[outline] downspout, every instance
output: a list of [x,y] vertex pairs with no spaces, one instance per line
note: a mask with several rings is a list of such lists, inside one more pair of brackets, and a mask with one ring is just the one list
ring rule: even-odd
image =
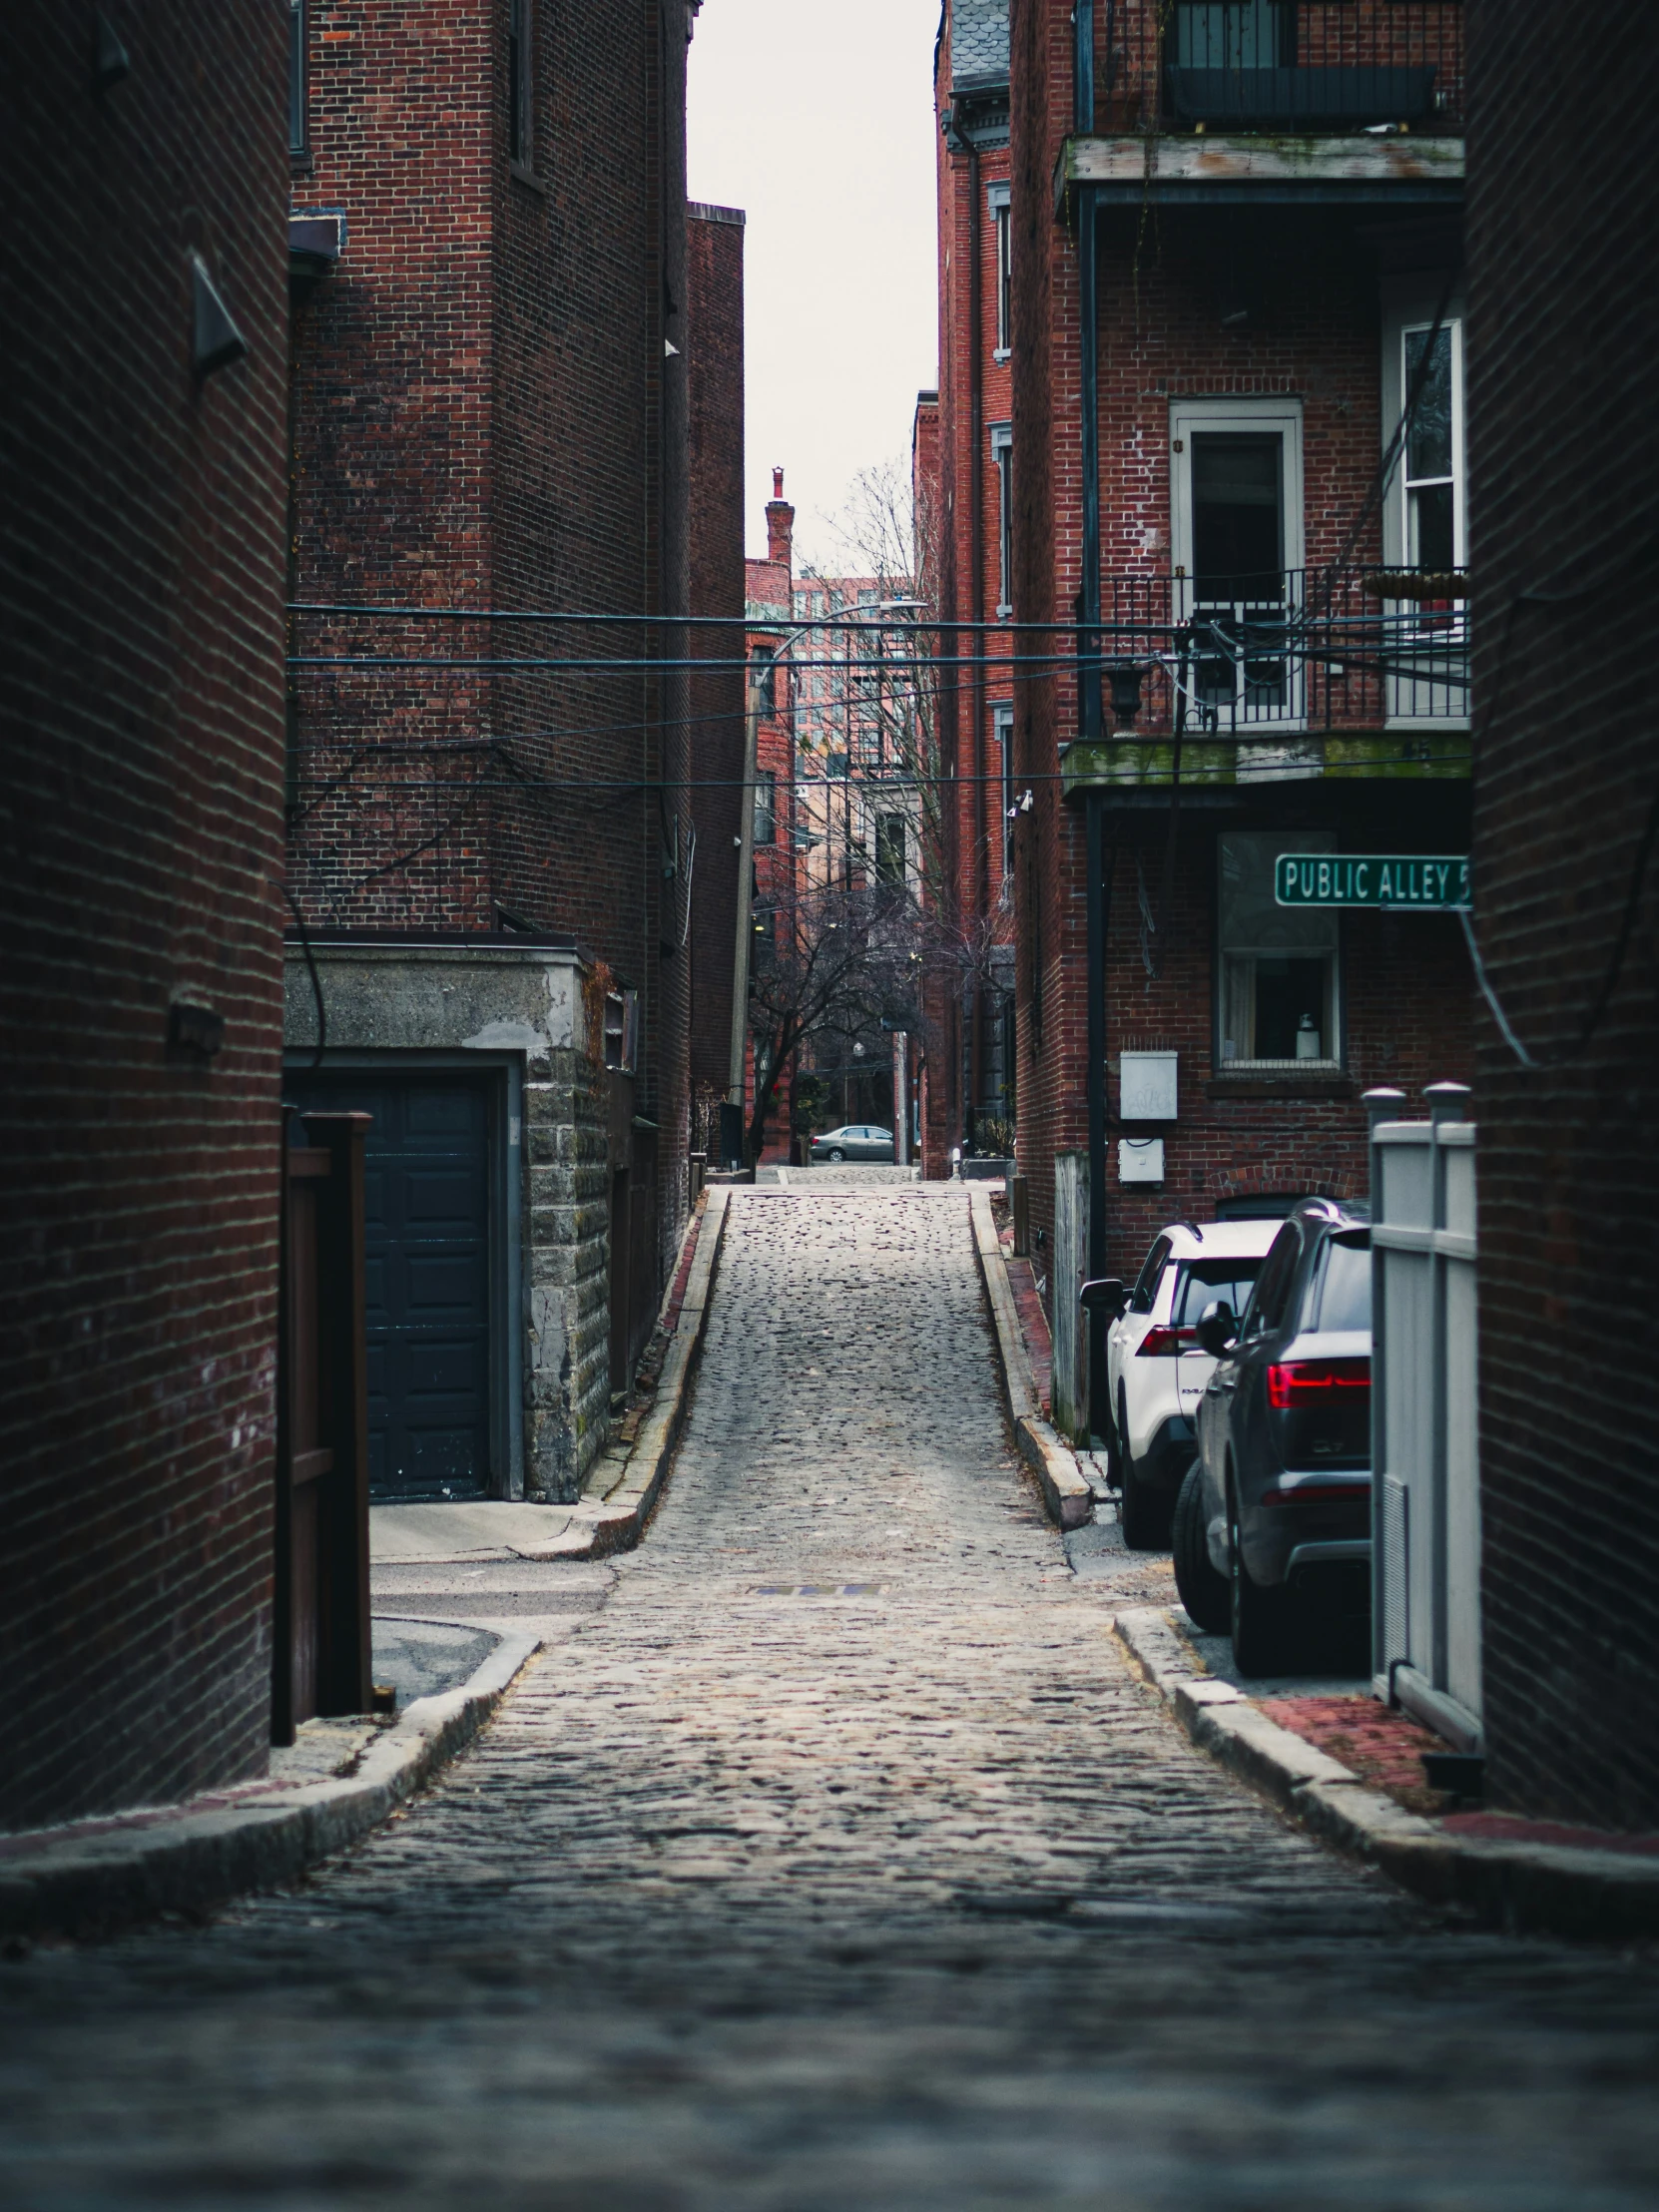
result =
[[[1078,651],[1080,735],[1084,743],[1098,742],[1103,733],[1099,627],[1101,614],[1098,401],[1098,267],[1095,187],[1075,187],[1079,276],[1081,542]],[[1087,1274],[1094,1280],[1106,1274],[1106,942],[1110,886],[1106,879],[1104,791],[1091,789],[1086,796],[1087,960],[1086,1092],[1088,1119],[1089,1195]],[[1073,134],[1091,136],[1095,126],[1093,0],[1075,0]],[[1089,1419],[1093,1433],[1108,1433],[1105,1340],[1108,1318],[1103,1310],[1088,1311]]]
[[[970,692],[974,721],[972,750],[975,856],[973,873],[975,942],[977,948],[988,900],[986,865],[985,722],[984,619],[984,459],[980,166],[978,148],[968,144],[969,234],[970,421],[970,540],[972,564],[970,595],[974,672]],[[970,1014],[969,1095],[964,1102],[963,1133],[974,1142],[978,1107],[983,1085],[983,986],[975,961]]]

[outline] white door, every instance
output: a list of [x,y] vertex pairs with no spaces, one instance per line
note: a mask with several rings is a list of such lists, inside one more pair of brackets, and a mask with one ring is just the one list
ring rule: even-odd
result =
[[1295,632],[1306,600],[1301,403],[1295,399],[1243,399],[1179,400],[1171,408],[1171,447],[1173,608],[1177,622],[1193,624],[1195,652],[1189,681],[1189,720],[1201,729],[1299,730],[1306,722],[1306,684]]

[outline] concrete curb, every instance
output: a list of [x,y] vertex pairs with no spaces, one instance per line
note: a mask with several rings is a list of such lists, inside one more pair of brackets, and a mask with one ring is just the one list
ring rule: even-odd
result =
[[545,1545],[515,1547],[520,1558],[536,1561],[597,1558],[637,1545],[659,1497],[688,1410],[691,1380],[701,1351],[733,1186],[707,1188],[705,1213],[675,1332],[664,1361],[655,1399],[642,1422],[620,1477],[601,1497],[585,1497],[575,1509],[565,1532]]
[[992,1318],[1008,1414],[1020,1451],[1031,1467],[1051,1519],[1064,1530],[1087,1524],[1093,1512],[1093,1491],[1077,1465],[1076,1459],[1041,1413],[1014,1300],[990,1208],[990,1191],[982,1184],[975,1184],[968,1191],[975,1253]]
[[1404,1810],[1300,1737],[1274,1723],[1232,1685],[1207,1676],[1171,1616],[1156,1608],[1134,1608],[1118,1614],[1113,1626],[1138,1670],[1169,1705],[1193,1742],[1259,1789],[1311,1833],[1377,1867],[1434,1905],[1470,1908],[1486,1923],[1512,1931],[1617,1940],[1659,1936],[1659,1862],[1611,1852],[1459,1836]]
[[536,1636],[507,1635],[461,1688],[418,1700],[362,1754],[352,1774],[267,1794],[224,1797],[0,1841],[0,1936],[89,1938],[168,1913],[198,1914],[235,1896],[281,1887],[320,1860],[344,1850],[373,1829],[474,1739],[541,1642]]

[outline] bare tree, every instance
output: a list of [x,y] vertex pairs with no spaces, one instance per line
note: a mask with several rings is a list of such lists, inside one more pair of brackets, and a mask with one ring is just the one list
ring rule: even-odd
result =
[[815,1039],[835,1038],[846,1044],[879,1036],[883,1023],[911,1029],[918,1025],[920,947],[914,906],[897,885],[826,886],[802,892],[764,917],[780,925],[768,950],[753,963],[749,1009],[756,1054],[755,1099],[749,1135],[751,1157],[759,1157],[770,1107],[778,1082],[803,1045]]

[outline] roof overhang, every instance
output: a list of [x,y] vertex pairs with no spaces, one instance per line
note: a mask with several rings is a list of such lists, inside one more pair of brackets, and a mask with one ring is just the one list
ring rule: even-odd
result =
[[1462,203],[1465,146],[1462,138],[1351,135],[1335,137],[1193,135],[1070,138],[1062,144],[1054,175],[1056,215],[1068,218],[1073,188],[1090,187],[1097,209],[1114,206],[1359,206],[1398,208],[1417,204],[1454,208]]

